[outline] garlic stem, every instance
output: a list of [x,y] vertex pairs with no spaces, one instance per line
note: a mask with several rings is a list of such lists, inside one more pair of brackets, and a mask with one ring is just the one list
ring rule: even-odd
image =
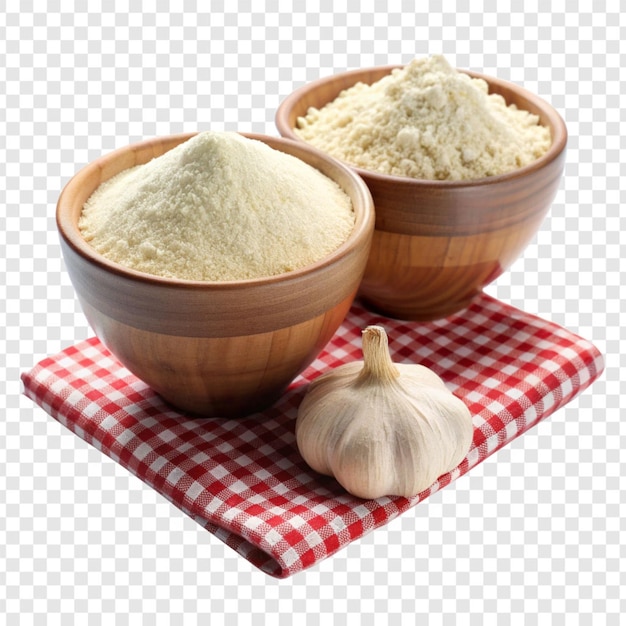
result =
[[383,327],[372,325],[365,328],[362,334],[363,367],[358,376],[355,384],[363,384],[391,382],[400,375],[391,358],[388,347],[388,337]]

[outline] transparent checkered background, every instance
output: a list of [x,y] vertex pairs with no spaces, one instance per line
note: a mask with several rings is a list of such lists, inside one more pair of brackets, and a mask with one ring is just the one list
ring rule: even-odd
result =
[[[620,410],[625,364],[623,239],[626,172],[623,109],[626,25],[612,2],[567,2],[514,2],[361,2],[361,13],[348,12],[346,1],[301,2],[210,2],[149,3],[29,1],[0,14],[0,236],[3,248],[0,326],[3,417],[0,421],[0,612],[9,624],[125,624],[206,623],[253,623],[254,616],[275,615],[277,624],[355,623],[372,624],[454,623],[485,624],[615,624],[626,611],[625,429]],[[606,354],[607,372],[588,392],[464,477],[392,523],[304,573],[282,582],[267,577],[106,457],[67,431],[21,395],[19,374],[40,359],[90,335],[61,262],[53,211],[60,189],[83,164],[116,147],[157,135],[214,128],[276,134],[272,116],[281,99],[304,82],[346,69],[407,61],[430,53],[443,53],[455,65],[517,81],[551,102],[565,118],[571,137],[562,187],[540,233],[509,272],[488,289],[492,295],[553,320],[593,341]]]

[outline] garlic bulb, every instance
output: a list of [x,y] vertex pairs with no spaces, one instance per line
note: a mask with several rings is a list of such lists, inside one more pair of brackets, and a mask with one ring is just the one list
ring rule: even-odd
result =
[[351,494],[365,499],[396,495],[408,497],[419,493],[428,487],[441,475],[453,469],[463,460],[471,445],[473,434],[472,417],[466,405],[446,388],[440,377],[422,365],[393,363],[389,354],[387,336],[381,326],[368,326],[363,332],[363,361],[344,364],[322,375],[312,382],[299,408],[296,423],[296,440],[299,451],[307,464],[316,471],[334,477]]

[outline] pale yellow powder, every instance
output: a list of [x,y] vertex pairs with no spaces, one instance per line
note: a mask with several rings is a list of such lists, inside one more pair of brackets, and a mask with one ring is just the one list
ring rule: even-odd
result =
[[240,280],[276,275],[306,266],[333,252],[347,239],[354,226],[354,213],[350,199],[335,182],[301,160],[271,148],[262,142],[227,132],[203,132],[147,164],[126,170],[100,186],[85,203],[79,224],[83,236],[96,250],[111,260],[133,269],[156,275],[191,280],[219,281]]
[[527,165],[545,153],[552,142],[549,129],[540,125],[538,116],[506,104],[503,98],[496,94],[489,95],[487,83],[481,79],[473,79],[455,69],[440,55],[415,60],[371,85],[359,83],[344,91],[332,102],[321,109],[311,108],[304,117],[298,119],[295,131],[299,137],[335,157],[360,168],[398,176],[436,180],[459,180],[476,179],[506,173]]

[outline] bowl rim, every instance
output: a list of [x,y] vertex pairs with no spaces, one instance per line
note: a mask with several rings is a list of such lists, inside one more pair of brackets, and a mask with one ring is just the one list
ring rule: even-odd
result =
[[[71,249],[87,262],[115,275],[159,287],[194,290],[214,290],[225,291],[265,287],[280,283],[300,280],[304,277],[317,273],[351,253],[373,228],[374,219],[374,203],[369,189],[361,177],[351,168],[339,160],[310,145],[289,138],[258,133],[234,131],[247,138],[261,141],[266,144],[291,145],[296,152],[309,154],[328,163],[339,171],[352,182],[358,203],[352,202],[355,219],[354,226],[347,239],[333,251],[315,262],[298,269],[269,276],[240,280],[218,281],[182,279],[151,274],[127,267],[109,259],[94,249],[84,238],[71,216],[70,208],[75,205],[66,199],[92,173],[113,162],[132,147],[139,148],[148,148],[163,141],[182,143],[203,131],[195,131],[154,137],[120,147],[104,154],[90,162],[75,173],[63,188],[57,202],[55,216],[59,234]],[[336,179],[324,174],[339,185],[346,194],[350,195]],[[307,163],[316,169],[315,165]]]
[[[452,180],[424,179],[393,175],[366,169],[341,161],[360,175],[364,180],[368,178],[389,184],[412,186],[426,186],[443,190],[487,186],[522,178],[542,168],[557,159],[566,148],[568,137],[567,127],[562,117],[554,107],[544,99],[518,84],[501,78],[466,69],[456,68],[460,72],[485,81],[491,89],[492,85],[515,92],[530,102],[546,116],[550,123],[552,138],[551,145],[544,154],[525,166],[502,174],[474,179]],[[392,64],[354,69],[325,76],[305,84],[295,90],[280,103],[275,114],[275,125],[283,137],[304,143],[308,143],[293,133],[293,128],[288,122],[290,112],[303,95],[331,82],[340,77],[349,78],[371,73],[381,74],[379,80],[393,71],[403,69],[407,64]],[[357,78],[351,86],[359,82]]]

